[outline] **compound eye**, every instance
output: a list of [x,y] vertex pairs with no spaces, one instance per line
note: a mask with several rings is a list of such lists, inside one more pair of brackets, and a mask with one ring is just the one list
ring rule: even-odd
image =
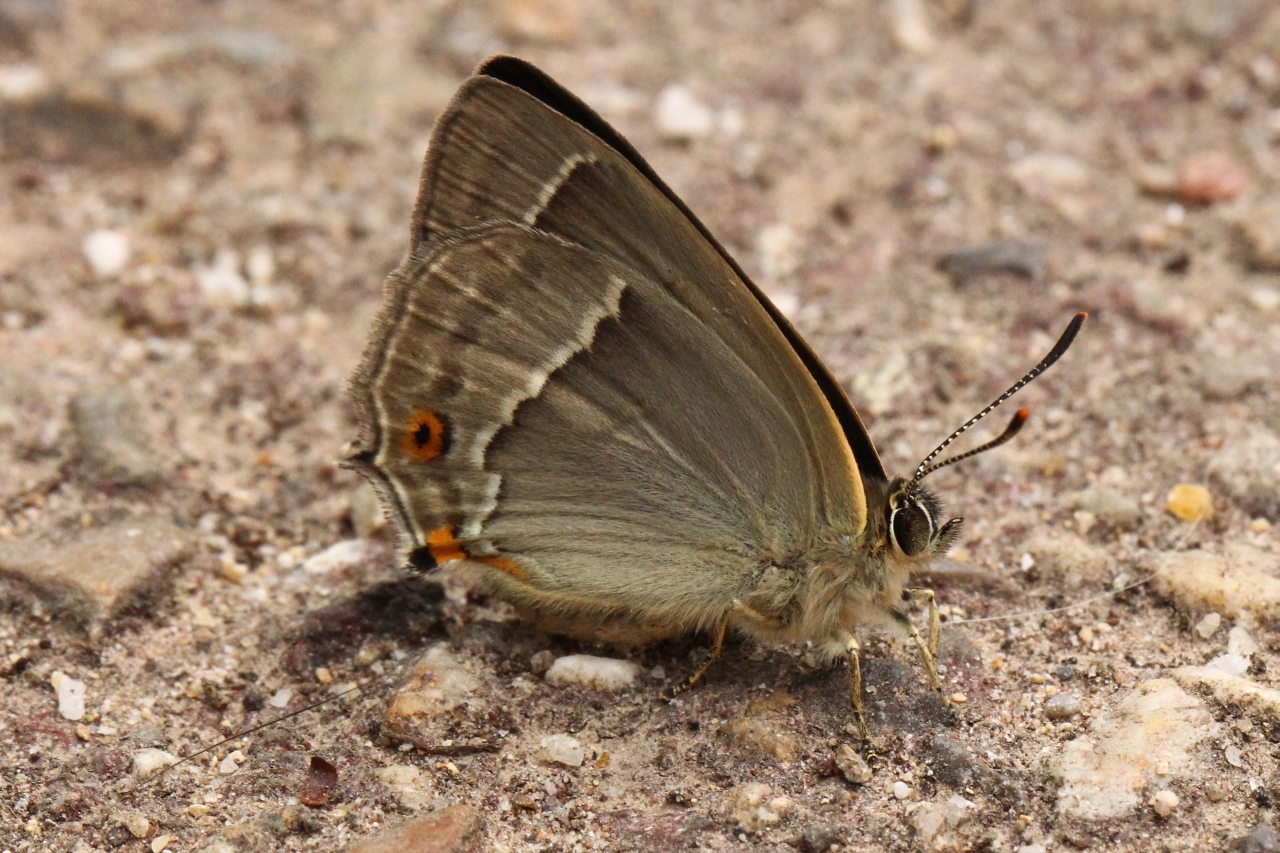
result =
[[909,500],[892,514],[892,531],[895,542],[905,556],[914,557],[924,552],[932,541],[933,523],[928,512],[915,501]]

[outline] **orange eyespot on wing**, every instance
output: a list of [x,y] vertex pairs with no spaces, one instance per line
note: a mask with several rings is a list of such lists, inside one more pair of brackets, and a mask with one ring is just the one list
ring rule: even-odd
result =
[[405,455],[416,461],[427,462],[437,458],[448,450],[449,438],[448,426],[444,418],[429,409],[418,409],[404,429],[401,439],[401,449]]
[[457,560],[467,560],[492,566],[519,580],[525,579],[526,571],[510,558],[495,555],[473,556],[467,552],[460,541],[455,537],[453,527],[445,527],[429,532],[427,539],[427,545],[416,549],[409,555],[409,560],[414,569],[425,573],[446,562]]

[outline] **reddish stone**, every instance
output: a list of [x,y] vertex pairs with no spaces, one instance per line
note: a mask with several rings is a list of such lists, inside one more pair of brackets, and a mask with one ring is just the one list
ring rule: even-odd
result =
[[1229,155],[1223,152],[1204,152],[1190,156],[1183,164],[1179,172],[1177,193],[1180,200],[1186,204],[1195,205],[1205,205],[1232,200],[1245,192],[1249,187],[1248,177],[1243,168]]
[[372,839],[360,842],[349,848],[347,853],[477,853],[484,848],[483,820],[475,808],[465,805],[455,805],[442,810],[398,825]]

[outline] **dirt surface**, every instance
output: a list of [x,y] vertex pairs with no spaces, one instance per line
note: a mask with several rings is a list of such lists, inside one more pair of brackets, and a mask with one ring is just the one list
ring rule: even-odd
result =
[[[1277,585],[1280,460],[1280,6],[1260,0],[685,2],[319,2],[0,0],[0,574],[0,850],[334,850],[422,816],[479,821],[487,850],[737,850],[1220,850],[1253,831],[1247,850],[1263,850],[1280,781],[1272,687],[1280,676]],[[388,272],[400,260],[430,124],[469,69],[496,51],[528,57],[585,99],[626,134],[787,312],[851,393],[891,471],[904,471],[1040,357],[1076,310],[1092,316],[1064,362],[1019,396],[1033,418],[1016,443],[933,477],[934,488],[967,525],[955,553],[926,577],[945,609],[942,659],[959,718],[950,724],[905,644],[867,634],[870,781],[850,755],[844,669],[816,668],[804,649],[733,643],[701,685],[671,705],[657,695],[701,659],[704,637],[623,652],[546,637],[456,582],[404,577],[357,478],[334,464],[355,426],[344,393]],[[392,688],[431,647],[424,672],[459,691],[416,739],[389,732]],[[366,690],[223,746],[150,782],[135,763],[150,748],[181,756],[383,671]],[[550,660],[582,652],[638,663],[636,680],[614,694],[544,680]],[[1150,584],[1107,595],[1166,567],[1189,571],[1202,585]],[[572,736],[582,765],[548,764],[544,738]],[[1205,487],[1216,511],[1207,518],[1193,489],[1171,514],[1166,496],[1178,483]],[[1201,665],[1229,651],[1234,688],[1215,688]],[[307,781],[313,755],[337,767],[337,785]],[[1235,570],[1253,572],[1226,594],[1212,585]]]

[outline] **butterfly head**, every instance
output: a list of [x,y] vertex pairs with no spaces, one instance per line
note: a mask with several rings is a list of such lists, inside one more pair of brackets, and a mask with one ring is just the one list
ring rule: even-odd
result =
[[986,407],[958,428],[922,461],[910,479],[900,478],[890,483],[886,508],[886,530],[889,543],[898,554],[910,559],[930,557],[946,553],[958,535],[962,522],[961,517],[942,521],[942,509],[939,500],[920,484],[923,479],[934,472],[1002,445],[1016,436],[1028,418],[1028,409],[1019,409],[1003,432],[995,438],[973,449],[938,462],[933,461],[953,442],[1057,361],[1072,343],[1087,315],[1083,312],[1076,315],[1049,353],[1017,382]]
[[886,529],[889,542],[895,551],[907,558],[925,558],[945,554],[954,542],[959,532],[963,519],[953,518],[944,521],[941,503],[933,494],[916,484],[900,478],[891,485],[887,505]]

